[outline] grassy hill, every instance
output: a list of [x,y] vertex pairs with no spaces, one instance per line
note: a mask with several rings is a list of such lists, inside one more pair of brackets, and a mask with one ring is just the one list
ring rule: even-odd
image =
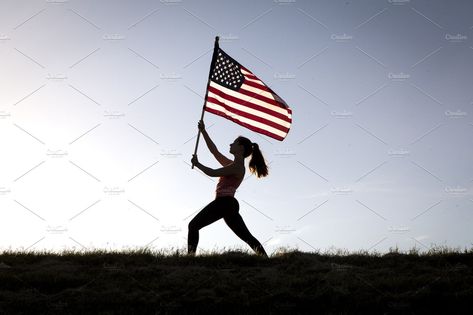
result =
[[0,314],[169,314],[213,313],[226,314],[316,314],[320,313],[339,314],[354,313],[405,314],[470,313],[467,309],[473,310],[473,250],[454,250],[442,248],[422,253],[414,250],[404,253],[392,249],[388,254],[371,254],[364,252],[310,253],[293,250],[287,250],[274,254],[268,259],[240,250],[199,255],[195,257],[187,256],[178,250],[165,253],[146,250],[113,251],[65,252],[58,254],[47,252],[20,252],[6,251],[0,254]]

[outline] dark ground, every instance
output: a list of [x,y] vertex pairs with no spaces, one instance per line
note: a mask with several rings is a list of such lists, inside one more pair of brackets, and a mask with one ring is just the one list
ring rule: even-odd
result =
[[325,254],[300,252],[296,250],[282,252],[267,259],[239,250],[216,254],[199,255],[191,258],[178,252],[166,254],[144,250],[120,252],[101,251],[87,252],[65,252],[61,254],[29,252],[0,252],[0,314],[181,314],[200,313],[239,314],[345,314],[349,313],[402,314],[473,314],[473,250],[456,251],[443,249],[424,253],[413,251],[402,253],[395,251],[385,254],[351,253]]

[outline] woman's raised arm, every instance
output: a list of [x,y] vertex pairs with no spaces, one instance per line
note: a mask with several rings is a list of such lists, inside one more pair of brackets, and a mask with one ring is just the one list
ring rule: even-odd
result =
[[229,159],[219,152],[216,146],[210,138],[205,128],[205,125],[202,119],[198,123],[198,127],[202,134],[209,150],[214,156],[217,160],[222,166],[225,166],[233,162],[233,161]]

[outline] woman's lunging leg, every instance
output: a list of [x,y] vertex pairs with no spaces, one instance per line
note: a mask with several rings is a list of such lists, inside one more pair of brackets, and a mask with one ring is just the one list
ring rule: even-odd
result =
[[188,254],[195,255],[197,247],[199,240],[199,230],[204,227],[222,218],[224,213],[220,209],[218,200],[214,200],[205,207],[189,222],[188,229]]
[[244,241],[258,254],[263,256],[268,257],[268,256],[260,242],[252,235],[246,226],[241,216],[238,212],[235,212],[230,215],[225,216],[224,219],[227,225],[231,228],[234,233]]

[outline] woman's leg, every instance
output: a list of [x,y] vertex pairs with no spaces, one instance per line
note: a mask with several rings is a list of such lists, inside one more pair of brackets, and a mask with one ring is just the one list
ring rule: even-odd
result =
[[224,217],[226,223],[238,237],[244,241],[258,254],[263,256],[268,257],[268,256],[260,242],[252,235],[246,226],[241,216],[238,211],[240,209],[237,207],[236,211],[233,211],[229,214]]
[[224,213],[219,199],[215,199],[206,206],[189,222],[188,227],[188,254],[195,255],[197,247],[199,240],[199,230],[204,227],[220,219],[224,216]]

